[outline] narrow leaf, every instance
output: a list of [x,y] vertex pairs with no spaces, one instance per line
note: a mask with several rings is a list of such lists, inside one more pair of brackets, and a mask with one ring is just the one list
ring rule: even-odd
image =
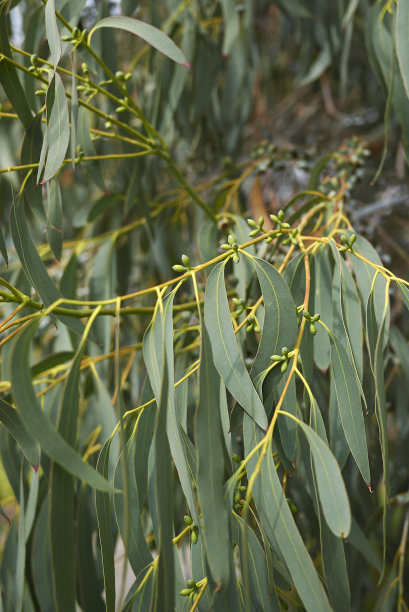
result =
[[230,543],[229,524],[230,519],[225,503],[223,490],[224,472],[224,444],[221,424],[219,403],[220,397],[220,378],[212,360],[211,348],[207,330],[202,326],[202,338],[199,393],[199,401],[195,417],[195,438],[198,457],[198,468],[197,479],[199,498],[204,528],[203,537],[209,566],[214,580],[219,583],[221,588],[225,588],[230,578],[231,557],[232,551]]
[[54,180],[47,183],[48,218],[47,221],[47,236],[50,247],[55,256],[60,261],[62,256],[63,232],[63,215],[61,191],[57,177]]
[[214,363],[224,383],[235,399],[259,426],[265,431],[267,424],[267,419],[263,405],[252,383],[239,350],[232,325],[224,281],[224,263],[222,262],[214,268],[209,277],[206,289],[204,305],[204,319],[211,343]]
[[[32,119],[32,114],[29,106],[27,102],[25,93],[19,79],[16,68],[5,59],[1,57],[0,64],[0,82],[9,100],[16,112],[25,129],[27,129]],[[8,2],[2,2],[0,9],[0,53],[5,56],[11,58],[11,53],[7,30],[7,22]]]
[[[47,156],[43,177],[41,182],[45,183],[57,174],[63,163],[68,146],[70,137],[69,118],[68,107],[64,87],[61,78],[58,73],[54,73],[53,79],[49,86],[46,102],[47,114],[47,141],[48,145]],[[37,181],[41,173],[41,166],[39,166]],[[50,95],[54,83],[55,91]]]
[[[313,612],[326,612],[330,609],[329,603],[315,568],[303,542],[295,522],[276,471],[271,448],[270,446],[262,463],[260,475],[254,484],[253,495],[262,525],[273,549],[278,546],[278,552],[285,561],[299,595],[307,610]],[[244,419],[244,439],[246,454],[247,456],[262,437],[262,432],[256,428],[255,423],[245,414]],[[254,469],[258,458],[257,454],[247,464],[249,478]]]
[[45,23],[47,39],[50,50],[50,60],[54,67],[55,70],[61,57],[61,42],[56,19],[55,8],[55,0],[48,0],[45,9]]
[[39,448],[37,444],[25,427],[17,411],[9,404],[0,397],[0,419],[19,445],[29,463],[37,469],[40,459]]
[[[96,491],[96,511],[97,515],[99,539],[101,548],[102,563],[104,580],[106,607],[106,612],[115,612],[115,602],[116,598],[115,589],[114,540],[112,530],[112,502],[110,496],[107,492]],[[104,445],[98,457],[97,468],[98,472],[106,479],[108,479],[109,458],[109,454],[112,438],[110,437]]]
[[25,426],[39,443],[46,454],[75,476],[86,481],[90,486],[103,491],[112,491],[112,486],[90,466],[83,462],[81,458],[72,448],[54,429],[49,419],[41,409],[39,405],[32,385],[28,360],[31,341],[40,321],[34,321],[19,335],[14,343],[11,358],[11,378],[13,394],[18,411]]
[[[25,275],[30,283],[38,292],[45,306],[49,306],[61,298],[62,296],[50,278],[33,242],[25,214],[23,200],[19,197],[13,204],[10,215],[10,222],[12,238]],[[69,328],[78,334],[82,335],[84,327],[82,323],[77,319],[67,316],[59,316],[59,319]]]
[[176,44],[162,31],[151,25],[129,17],[120,16],[116,17],[108,17],[97,22],[90,32],[88,39],[88,44],[93,34],[97,29],[104,28],[113,28],[125,30],[140,37],[162,53],[177,63],[188,66],[185,56]]
[[346,350],[335,334],[330,333],[331,349],[331,363],[335,384],[335,388],[338,401],[338,409],[342,424],[349,447],[367,486],[370,486],[370,473],[365,428],[361,403],[361,391],[357,381],[355,371]]
[[314,430],[301,420],[297,419],[297,424],[303,431],[309,443],[314,463],[314,468],[319,496],[324,516],[329,527],[334,534],[339,537],[346,538],[350,532],[351,524],[351,516],[349,502],[344,483],[339,467],[333,455],[328,447],[319,435]]

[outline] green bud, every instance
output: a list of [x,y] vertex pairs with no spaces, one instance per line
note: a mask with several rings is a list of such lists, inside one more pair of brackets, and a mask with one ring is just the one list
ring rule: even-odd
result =
[[192,530],[191,533],[191,541],[193,544],[197,543],[198,539],[198,534],[196,530]]
[[188,588],[185,588],[181,590],[179,594],[182,596],[190,596],[192,592],[192,590]]
[[279,221],[282,221],[284,217],[284,211],[282,210],[281,209],[278,213],[278,217]]
[[190,579],[187,582],[187,586],[191,588],[192,589],[196,589],[197,587],[197,585],[195,581],[196,580]]
[[239,489],[241,492],[245,492],[246,490],[246,486],[242,485],[239,487]]
[[260,230],[258,229],[256,229],[249,232],[249,236],[251,237],[255,237],[259,232]]
[[308,321],[311,321],[311,316],[308,311],[304,311],[303,313],[303,317]]
[[350,246],[347,245],[343,246],[339,248],[339,252],[345,252],[350,248],[348,247]]
[[190,260],[188,256],[184,254],[182,254],[181,259],[184,265],[188,268],[190,267]]
[[281,372],[284,373],[287,371],[288,367],[288,361],[286,360],[285,362],[284,360],[281,366]]
[[315,314],[311,319],[311,323],[314,323],[320,319],[320,314]]
[[350,237],[350,244],[351,246],[355,243],[357,236],[356,238],[356,234],[352,234]]
[[246,328],[246,332],[250,332],[252,331],[254,327],[254,323],[250,323]]
[[186,267],[182,266],[178,264],[177,264],[173,266],[172,265],[172,269],[176,272],[178,272],[183,273],[187,271]]
[[222,244],[221,247],[221,249],[226,251],[231,250],[231,245],[227,244]]
[[87,74],[88,72],[88,66],[84,61],[81,65],[81,68],[84,74]]
[[261,228],[264,224],[265,221],[263,216],[260,216],[258,222],[259,227]]
[[228,236],[228,244],[231,245],[234,243],[235,243],[235,239],[233,235],[231,234],[229,235]]
[[125,79],[125,75],[122,71],[118,71],[115,73],[115,77],[119,80],[121,80],[121,81]]
[[236,490],[234,496],[234,498],[235,502],[239,502],[241,498],[241,494],[239,490]]
[[273,240],[274,239],[270,236],[269,236],[265,239],[265,243],[270,244]]
[[288,348],[286,346],[282,348],[282,354],[285,356],[287,356],[289,351],[288,352]]
[[312,335],[316,335],[317,331],[317,329],[314,323],[311,323],[310,326],[310,332]]
[[272,214],[271,213],[270,218],[273,222],[278,223],[279,221],[278,217],[276,215]]
[[75,38],[78,38],[80,36],[81,32],[79,28],[77,27],[75,27],[72,32],[72,36]]
[[275,362],[279,362],[283,361],[283,357],[284,356],[275,354],[270,357],[271,360]]
[[187,526],[191,526],[193,523],[193,522],[192,518],[188,515],[184,515],[184,521]]
[[233,454],[232,457],[233,461],[238,464],[242,463],[241,462],[241,461],[238,455],[237,454]]
[[247,221],[248,225],[250,225],[250,227],[257,228],[258,226],[254,220],[250,218],[248,218]]
[[235,252],[232,257],[234,263],[238,263],[240,260],[240,256]]
[[342,235],[340,239],[343,244],[349,244],[349,241],[347,236],[346,235]]

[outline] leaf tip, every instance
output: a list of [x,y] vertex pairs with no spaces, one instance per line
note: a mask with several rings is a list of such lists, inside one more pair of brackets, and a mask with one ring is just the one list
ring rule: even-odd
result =
[[191,67],[189,63],[186,61],[185,62],[181,64],[183,66],[187,68],[190,68]]
[[38,465],[34,465],[32,466],[36,474],[38,471],[39,465],[37,464]]
[[371,486],[371,483],[369,482],[367,482],[365,483],[370,493],[374,493],[374,491]]

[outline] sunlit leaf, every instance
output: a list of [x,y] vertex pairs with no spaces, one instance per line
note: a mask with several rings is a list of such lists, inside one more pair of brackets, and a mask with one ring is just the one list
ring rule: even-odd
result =
[[188,66],[186,59],[177,45],[163,32],[150,24],[129,17],[120,16],[116,17],[108,17],[97,22],[92,29],[88,38],[89,43],[92,36],[97,29],[104,28],[113,28],[125,30],[141,38],[165,55],[177,63]]

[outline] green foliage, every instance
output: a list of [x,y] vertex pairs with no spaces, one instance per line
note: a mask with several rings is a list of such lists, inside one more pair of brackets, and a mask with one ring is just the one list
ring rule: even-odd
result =
[[[314,162],[308,187],[277,212],[251,218],[243,184],[291,155],[291,150],[266,143],[256,146],[250,159],[225,159],[224,171],[199,179],[212,150],[218,160],[235,151],[250,110],[254,76],[254,15],[264,2],[153,2],[134,20],[131,2],[123,2],[125,17],[110,17],[102,12],[90,33],[81,28],[80,15],[85,2],[32,1],[27,4],[25,49],[9,45],[8,2],[0,5],[0,79],[5,95],[1,117],[15,137],[8,153],[21,161],[0,171],[3,191],[0,248],[4,261],[0,271],[1,333],[0,454],[13,499],[1,500],[0,515],[7,517],[0,570],[0,610],[67,612],[105,610],[337,610],[403,609],[409,567],[405,555],[409,520],[407,475],[409,348],[402,331],[390,322],[390,297],[409,309],[409,283],[384,267],[374,247],[351,226],[349,194],[368,151],[356,140]],[[389,83],[387,96],[397,114],[408,103],[405,28],[398,22],[393,46],[389,27],[397,7],[391,2],[368,7],[369,56],[378,60],[374,72],[383,78],[399,65],[402,87]],[[277,2],[286,14],[307,21],[324,3]],[[360,3],[351,1],[332,31],[331,46],[344,27],[348,36]],[[331,61],[326,42],[307,79],[319,76]],[[406,1],[398,0],[397,13],[406,16]],[[311,24],[321,41],[318,19]]]

